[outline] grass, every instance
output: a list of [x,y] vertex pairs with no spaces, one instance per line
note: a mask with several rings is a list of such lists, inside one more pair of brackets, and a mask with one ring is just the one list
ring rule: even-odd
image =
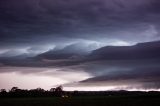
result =
[[160,98],[154,97],[145,97],[127,96],[80,96],[78,97],[61,98],[59,97],[51,97],[31,98],[1,98],[0,101],[0,106],[160,106]]

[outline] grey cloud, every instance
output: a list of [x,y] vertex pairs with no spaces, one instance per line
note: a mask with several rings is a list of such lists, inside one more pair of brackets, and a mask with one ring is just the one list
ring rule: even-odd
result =
[[[142,35],[138,34],[143,30],[138,31],[141,27],[142,29],[145,27],[144,22],[147,26],[154,25],[159,29],[159,24],[157,23],[159,15],[156,10],[159,10],[159,2],[155,0],[138,0],[134,1],[128,0],[130,1],[122,0],[90,0],[74,0],[76,1],[71,0],[67,1],[63,0],[59,1],[60,0],[18,0],[14,1],[8,0],[4,0],[6,1],[2,1],[0,6],[1,10],[1,16],[0,20],[1,26],[0,25],[1,31],[1,44],[3,48],[13,46],[22,46],[41,45],[50,43],[55,44],[62,42],[72,42],[74,41],[69,39],[86,39],[106,42],[99,38],[103,37],[106,41],[106,39],[118,39],[125,40],[129,42],[133,40],[132,36],[142,36],[140,42],[144,40]],[[127,37],[125,33],[133,33]],[[137,38],[133,41],[137,42]],[[136,30],[138,32],[135,34]],[[150,38],[146,39],[149,40]]]
[[139,68],[135,68],[135,66],[132,70],[124,71],[119,71],[106,74],[106,75],[94,77],[80,82],[80,84],[89,84],[93,86],[96,83],[101,83],[101,86],[104,85],[102,86],[106,85],[108,86],[117,85],[115,84],[120,85],[127,85],[129,88],[129,86],[134,88],[149,89],[159,89],[159,83],[160,85],[159,80],[160,82],[159,75],[160,74],[159,71],[160,67],[153,67],[149,66],[146,68],[147,67]]
[[[97,45],[87,44],[89,45],[82,43],[78,43],[72,44],[67,46],[62,49],[54,49],[47,52],[41,54],[35,57],[31,58],[27,58],[23,60],[24,59],[19,59],[15,62],[15,59],[18,57],[7,58],[9,59],[1,58],[2,62],[3,60],[6,64],[8,63],[16,63],[17,65],[20,64],[29,62],[30,63],[34,63],[38,65],[39,62],[45,66],[56,65],[57,67],[57,65],[61,66],[61,65],[65,66],[65,63],[68,67],[68,65],[72,66],[72,64],[75,65],[84,65],[88,66],[94,64],[101,64],[100,68],[101,67],[108,66],[120,66],[124,65],[124,67],[130,66],[136,64],[136,65],[145,63],[146,64],[154,63],[156,66],[156,64],[159,60],[159,41],[155,42],[152,42],[142,43],[132,46],[108,46],[97,49],[92,51],[92,49],[97,48]],[[57,60],[57,64],[56,62]]]
[[48,59],[52,60],[59,59],[73,59],[77,58],[80,59],[80,58],[85,56],[87,55],[95,49],[98,48],[98,45],[94,43],[90,43],[80,42],[79,43],[75,43],[68,45],[61,49],[59,49],[57,48],[44,53],[37,56],[37,58]]
[[84,82],[88,82],[105,81],[107,82],[112,81],[129,80],[133,80],[138,81],[136,80],[143,82],[151,81],[155,82],[155,81],[159,82],[159,77],[158,77],[160,73],[159,70],[160,67],[149,67],[149,65],[146,69],[146,67],[140,68],[136,68],[136,67],[130,70],[126,71],[118,71],[121,73],[111,72],[107,75],[100,76],[93,78],[91,78],[87,80],[83,81]]
[[[138,42],[153,41],[160,39],[159,33],[160,25],[159,21],[160,13],[159,14],[160,6],[160,2],[156,0],[84,0],[21,0],[0,0],[0,47],[1,51],[8,51],[8,56],[11,52],[13,54],[22,54],[9,58],[0,57],[0,66],[3,67],[13,66],[20,67],[62,67],[65,69],[82,70],[95,76],[92,80],[96,81],[97,80],[108,80],[119,78],[126,80],[134,80],[135,77],[137,82],[140,80],[143,85],[147,87],[157,85],[159,79],[157,78],[159,67],[160,52],[159,49],[159,42],[139,44],[134,46],[120,47],[106,47],[100,48],[97,44],[110,45],[122,45],[119,43],[134,44]],[[36,54],[46,52],[35,57],[29,57],[33,54]],[[21,49],[30,54],[21,53]],[[145,72],[146,68],[150,69],[147,74]],[[105,75],[110,76],[106,79]],[[91,54],[88,52],[94,50]],[[133,72],[133,76],[129,74]],[[7,52],[2,52],[6,54],[7,56]],[[95,42],[90,44],[89,42]],[[14,50],[17,53],[13,53]],[[151,75],[151,78],[148,76]]]
[[103,47],[94,51],[90,54],[91,59],[96,59],[96,58],[101,60],[105,59],[104,60],[108,59],[109,60],[117,60],[134,59],[145,59],[160,58],[159,56],[160,52],[159,50],[160,46],[160,42],[158,41],[156,42],[140,43],[136,45],[132,46],[117,46],[119,47],[113,46],[109,46]]
[[[97,56],[102,56],[103,58],[100,57],[91,59],[90,55],[83,56],[83,59],[82,57],[74,58],[70,58],[71,54],[69,57],[63,58],[62,59],[63,55],[59,59],[55,58],[47,58],[42,56],[40,59],[34,58],[23,58],[23,59],[15,57],[11,58],[1,58],[1,72],[5,72],[3,68],[8,67],[20,67],[22,68],[27,67],[32,69],[36,68],[36,71],[32,70],[17,70],[20,72],[25,74],[26,73],[32,73],[41,72],[40,68],[61,69],[58,71],[66,71],[66,72],[71,70],[75,72],[83,71],[90,74],[89,75],[93,77],[82,81],[78,82],[78,85],[87,85],[91,86],[95,85],[108,86],[123,85],[121,84],[128,85],[129,88],[131,84],[138,88],[155,89],[159,88],[159,80],[160,71],[159,73],[160,66],[159,61],[159,52],[154,52],[154,50],[160,50],[158,49],[159,47],[158,42],[147,42],[149,43],[144,43],[138,44],[134,46],[129,46],[127,47],[131,49],[134,48],[133,53],[136,54],[138,53],[137,49],[142,48],[139,50],[145,50],[145,52],[140,52],[144,54],[145,54],[145,58],[141,58],[137,57],[131,58],[133,56],[127,55],[124,56],[126,57],[120,56],[124,53],[129,52],[125,50],[126,49],[125,48],[109,47],[111,54],[105,55],[107,54],[98,54],[96,53]],[[60,52],[63,53],[71,52],[69,48],[71,48],[72,52],[78,53],[77,52],[75,48],[80,45],[74,44],[68,46],[63,49],[58,51],[58,53],[57,52],[53,50],[51,53],[51,57],[52,56],[59,54]],[[100,53],[104,53],[108,52],[108,47],[104,47],[95,51],[100,51]],[[120,58],[116,56],[112,56],[113,53],[115,53],[119,56],[124,58],[118,59]],[[105,56],[109,56],[111,58],[106,58]],[[111,52],[110,48],[114,48]],[[10,71],[16,71],[11,69],[10,69]],[[149,57],[153,55],[153,58]],[[125,51],[127,52],[121,52]],[[157,53],[157,55],[154,54]],[[102,51],[100,50],[103,49]]]

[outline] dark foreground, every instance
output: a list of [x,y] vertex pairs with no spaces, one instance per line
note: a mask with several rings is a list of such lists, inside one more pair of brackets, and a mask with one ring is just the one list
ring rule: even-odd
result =
[[160,96],[151,95],[143,96],[145,95],[135,96],[124,96],[126,95],[118,96],[104,96],[100,95],[102,96],[82,96],[68,97],[64,98],[60,97],[38,97],[16,98],[0,98],[0,106],[160,106]]

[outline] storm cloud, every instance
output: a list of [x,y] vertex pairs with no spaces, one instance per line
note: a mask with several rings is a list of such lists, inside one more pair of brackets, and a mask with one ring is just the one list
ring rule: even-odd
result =
[[[35,74],[47,72],[48,68],[56,70],[62,75],[66,72],[81,73],[85,74],[85,79],[78,80],[75,84],[84,85],[102,85],[109,86],[118,84],[120,85],[124,83],[130,88],[129,84],[133,84],[136,88],[148,88],[159,89],[159,84],[160,54],[160,20],[159,22],[160,14],[160,1],[156,0],[81,0],[9,0],[1,0],[0,3],[0,73],[11,72],[19,72],[25,75],[33,73]],[[50,73],[44,75],[48,75],[58,76]],[[67,85],[73,84],[72,81]]]
[[[88,72],[88,79],[80,80],[82,81],[77,82],[76,86],[96,86],[94,85],[103,86],[109,86],[122,85],[127,87],[122,89],[130,88],[153,89],[159,89],[159,80],[160,59],[159,54],[160,54],[159,50],[160,46],[159,40],[155,42],[151,42],[141,43],[136,45],[130,46],[108,46],[100,48],[95,50],[91,50],[90,52],[77,52],[77,44],[73,45],[69,45],[68,47],[58,50],[52,50],[36,56],[35,57],[23,58],[14,57],[10,58],[4,58],[0,61],[4,64],[0,67],[1,72],[19,72],[25,74],[29,73],[36,74],[41,73],[45,73],[50,76],[52,71],[49,72],[43,69],[48,68],[49,70],[57,70],[57,72],[68,72],[81,73],[83,72],[87,74]],[[75,83],[69,83],[64,86],[74,86]],[[4,68],[7,67],[14,67],[16,68]],[[83,50],[81,51],[86,50],[82,45]]]
[[[159,9],[159,1],[155,0],[135,0],[137,1],[127,0],[74,0],[27,0],[14,0],[16,1],[8,0],[1,0],[0,7],[0,14],[1,16],[0,21],[1,25],[0,26],[1,44],[1,48],[5,49],[8,48],[17,48],[32,47],[32,45],[44,45],[53,47],[56,45],[63,45],[81,40],[97,41],[97,42],[109,44],[113,44],[117,42],[134,43],[148,41],[152,40],[159,39],[158,33],[159,33]],[[137,36],[140,39],[136,39]]]

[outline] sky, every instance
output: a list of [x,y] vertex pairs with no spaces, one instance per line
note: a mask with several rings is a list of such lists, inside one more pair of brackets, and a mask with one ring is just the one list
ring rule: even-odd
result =
[[10,89],[14,86],[24,89],[31,89],[41,87],[47,89],[60,85],[64,86],[64,90],[143,90],[160,90],[160,50],[160,1],[156,0],[13,0],[1,0],[0,3],[0,88]]

